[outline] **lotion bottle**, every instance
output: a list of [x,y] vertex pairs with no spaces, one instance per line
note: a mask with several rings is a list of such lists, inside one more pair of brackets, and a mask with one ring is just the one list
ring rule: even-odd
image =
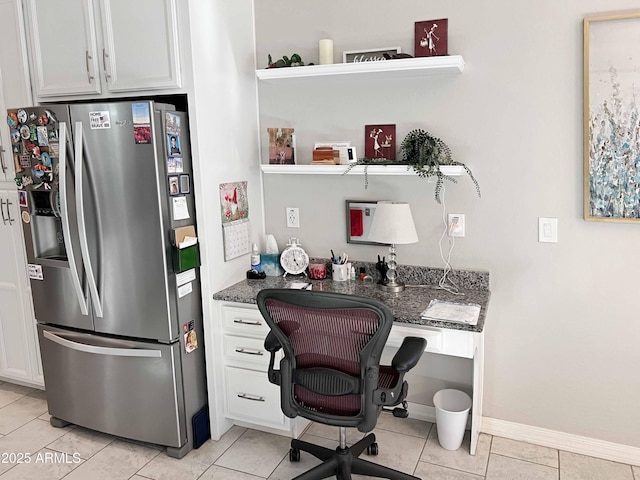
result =
[[251,269],[257,271],[255,272],[260,272],[261,270],[261,260],[259,251],[256,243],[254,243],[252,247],[251,260]]

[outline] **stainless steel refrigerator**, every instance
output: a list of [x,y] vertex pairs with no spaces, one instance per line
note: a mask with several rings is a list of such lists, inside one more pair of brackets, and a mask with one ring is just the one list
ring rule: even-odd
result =
[[167,446],[167,454],[180,458],[192,448],[194,437],[192,418],[206,407],[206,387],[196,226],[187,116],[172,106],[149,101],[90,104],[46,105],[8,111],[21,209],[49,413],[55,427],[71,423],[126,438]]

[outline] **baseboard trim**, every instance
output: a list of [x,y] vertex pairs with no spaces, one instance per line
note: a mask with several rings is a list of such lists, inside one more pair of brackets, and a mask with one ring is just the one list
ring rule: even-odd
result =
[[640,448],[557,431],[487,417],[483,417],[481,431],[488,434],[571,452],[636,466],[640,466]]

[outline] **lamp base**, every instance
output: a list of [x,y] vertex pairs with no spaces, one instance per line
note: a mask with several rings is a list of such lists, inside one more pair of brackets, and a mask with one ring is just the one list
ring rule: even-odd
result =
[[386,282],[379,284],[378,283],[379,288],[386,292],[396,293],[399,292],[403,291],[405,288],[405,283],[403,282],[396,282],[398,281],[391,282],[387,280]]

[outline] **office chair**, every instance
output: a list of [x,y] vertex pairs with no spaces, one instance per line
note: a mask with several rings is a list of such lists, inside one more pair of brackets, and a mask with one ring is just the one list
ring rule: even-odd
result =
[[[352,473],[398,480],[421,480],[416,477],[358,458],[366,448],[368,454],[377,455],[378,449],[374,433],[370,433],[351,447],[346,446],[346,427],[354,427],[365,434],[373,429],[383,406],[394,406],[404,402],[409,387],[403,380],[404,374],[416,365],[426,347],[426,340],[415,337],[407,337],[394,357],[391,366],[380,366],[380,359],[394,320],[393,314],[387,306],[373,299],[334,293],[287,289],[265,289],[258,293],[257,304],[270,329],[264,347],[271,353],[268,371],[269,381],[280,386],[282,411],[288,417],[293,418],[299,415],[315,422],[340,427],[339,447],[333,450],[292,438],[289,457],[291,461],[299,461],[301,450],[312,454],[324,462],[298,476],[293,480],[317,480],[336,475],[338,480],[350,480]],[[274,367],[276,354],[281,348],[284,354],[278,371]]]

